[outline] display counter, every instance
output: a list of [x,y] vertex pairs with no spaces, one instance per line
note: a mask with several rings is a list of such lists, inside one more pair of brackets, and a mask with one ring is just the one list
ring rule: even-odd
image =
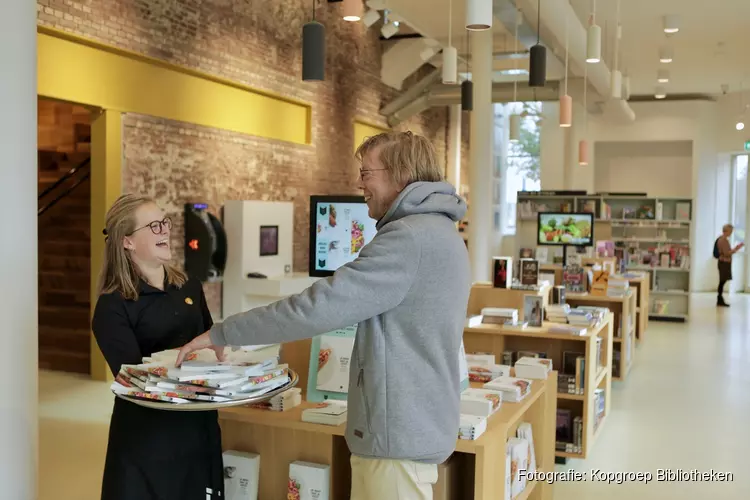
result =
[[[314,404],[304,402],[301,406],[282,412],[243,407],[227,408],[219,412],[224,450],[236,450],[260,454],[260,476],[258,499],[286,499],[289,463],[298,460],[330,465],[331,500],[345,500],[350,498],[351,479],[350,454],[344,438],[345,425],[333,426],[306,423],[301,421],[301,412]],[[532,425],[537,469],[546,472],[554,471],[555,419],[557,400],[557,374],[554,370],[546,380],[534,380],[529,394],[519,403],[503,402],[500,409],[489,418],[486,431],[476,440],[457,439],[454,457],[464,463],[465,473],[461,474],[465,480],[459,492],[443,498],[459,500],[501,500],[505,498],[505,478],[506,442],[509,437],[515,437],[518,425],[526,421]],[[531,481],[516,499],[551,500],[553,484]],[[471,384],[478,388],[483,384]]]

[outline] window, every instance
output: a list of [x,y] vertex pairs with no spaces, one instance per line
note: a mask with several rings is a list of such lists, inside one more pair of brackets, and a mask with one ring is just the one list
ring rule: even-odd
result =
[[747,223],[746,219],[747,213],[748,163],[749,155],[735,155],[732,167],[732,175],[731,196],[732,200],[731,209],[731,218],[734,229],[732,236],[732,246],[745,241],[745,235],[747,227]]
[[540,135],[541,127],[540,123],[542,107],[542,102],[513,102],[506,105],[506,117],[515,114],[521,114],[520,131],[520,140],[516,142],[508,141],[505,180],[505,224],[504,233],[509,234],[515,234],[516,226],[516,207],[518,191],[537,191],[541,189],[540,176]]

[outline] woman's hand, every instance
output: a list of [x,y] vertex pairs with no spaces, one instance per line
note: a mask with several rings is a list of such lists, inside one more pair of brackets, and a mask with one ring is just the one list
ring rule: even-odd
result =
[[225,347],[213,345],[211,341],[209,332],[205,332],[181,348],[178,354],[175,366],[180,367],[187,355],[193,352],[206,348],[213,349],[219,361],[225,361],[224,348]]

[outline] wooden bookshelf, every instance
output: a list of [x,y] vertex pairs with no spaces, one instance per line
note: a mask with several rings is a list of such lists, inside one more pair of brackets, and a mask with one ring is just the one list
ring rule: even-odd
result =
[[542,304],[544,309],[546,309],[550,297],[550,293],[552,289],[551,285],[541,285],[538,290],[529,290],[502,288],[494,288],[490,283],[475,283],[472,287],[466,313],[470,316],[481,314],[482,309],[488,307],[496,307],[518,309],[518,321],[524,320],[524,303],[526,295],[530,295],[541,296],[543,300]]
[[[532,327],[520,328],[501,325],[481,325],[464,329],[464,342],[467,353],[490,353],[495,355],[497,363],[501,363],[504,351],[527,351],[544,352],[556,370],[561,371],[563,367],[563,352],[581,352],[585,359],[585,366],[591,366],[596,362],[597,338],[601,338],[600,366],[595,370],[584,370],[583,394],[569,394],[562,388],[557,389],[557,407],[571,410],[572,415],[583,417],[583,427],[581,449],[580,453],[556,451],[555,456],[567,458],[587,458],[603,427],[610,410],[611,398],[613,338],[614,313],[610,312],[601,323],[588,329],[584,336],[550,332],[549,328],[553,323],[544,322],[542,327]],[[605,397],[605,406],[602,420],[595,426],[594,392],[598,389],[603,389]]]
[[585,294],[566,294],[566,302],[572,307],[583,305],[608,308],[614,315],[613,322],[614,340],[613,363],[613,374],[612,379],[616,381],[625,381],[633,365],[635,357],[636,306],[636,293],[630,289],[625,297],[614,297]]
[[[331,500],[345,500],[350,498],[351,481],[350,454],[344,438],[346,425],[330,426],[301,422],[301,412],[313,404],[305,403],[284,413],[245,407],[228,408],[219,411],[222,434],[223,449],[253,452],[261,455],[259,498],[286,498],[289,464],[297,459],[331,465]],[[528,396],[518,403],[503,402],[500,409],[489,418],[486,431],[476,440],[458,440],[451,461],[459,463],[462,472],[453,475],[463,479],[459,495],[445,497],[449,500],[495,500],[505,498],[505,463],[507,438],[515,437],[519,424],[526,422],[531,423],[538,471],[554,472],[555,425],[557,384],[557,373],[553,371],[547,380],[534,380]],[[531,481],[516,499],[551,500],[553,484]],[[484,384],[471,384],[478,388]]]
[[644,340],[646,331],[648,327],[649,317],[649,304],[650,298],[649,294],[650,288],[650,273],[639,273],[641,277],[630,277],[624,276],[624,279],[628,280],[636,295],[636,301],[635,305],[636,311],[636,328],[635,337],[638,345]]

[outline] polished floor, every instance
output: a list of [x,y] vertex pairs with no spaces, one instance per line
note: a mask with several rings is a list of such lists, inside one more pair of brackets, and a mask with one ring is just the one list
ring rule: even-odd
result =
[[[557,467],[558,471],[572,470],[588,474],[587,482],[555,482],[554,500],[666,500],[677,499],[746,500],[750,497],[750,478],[745,460],[750,445],[750,295],[731,296],[732,308],[716,310],[712,297],[706,294],[693,297],[690,323],[686,324],[651,322],[645,341],[637,350],[636,363],[625,384],[614,383],[611,413],[590,457],[586,461],[574,460]],[[40,374],[40,500],[98,500],[112,400],[107,385],[72,376],[49,372]],[[734,476],[731,482],[659,482],[656,477],[659,469],[730,472]],[[631,481],[620,484],[603,482],[602,474],[629,473],[652,473],[653,479],[647,484]],[[600,471],[596,480],[591,480],[591,471]]]

